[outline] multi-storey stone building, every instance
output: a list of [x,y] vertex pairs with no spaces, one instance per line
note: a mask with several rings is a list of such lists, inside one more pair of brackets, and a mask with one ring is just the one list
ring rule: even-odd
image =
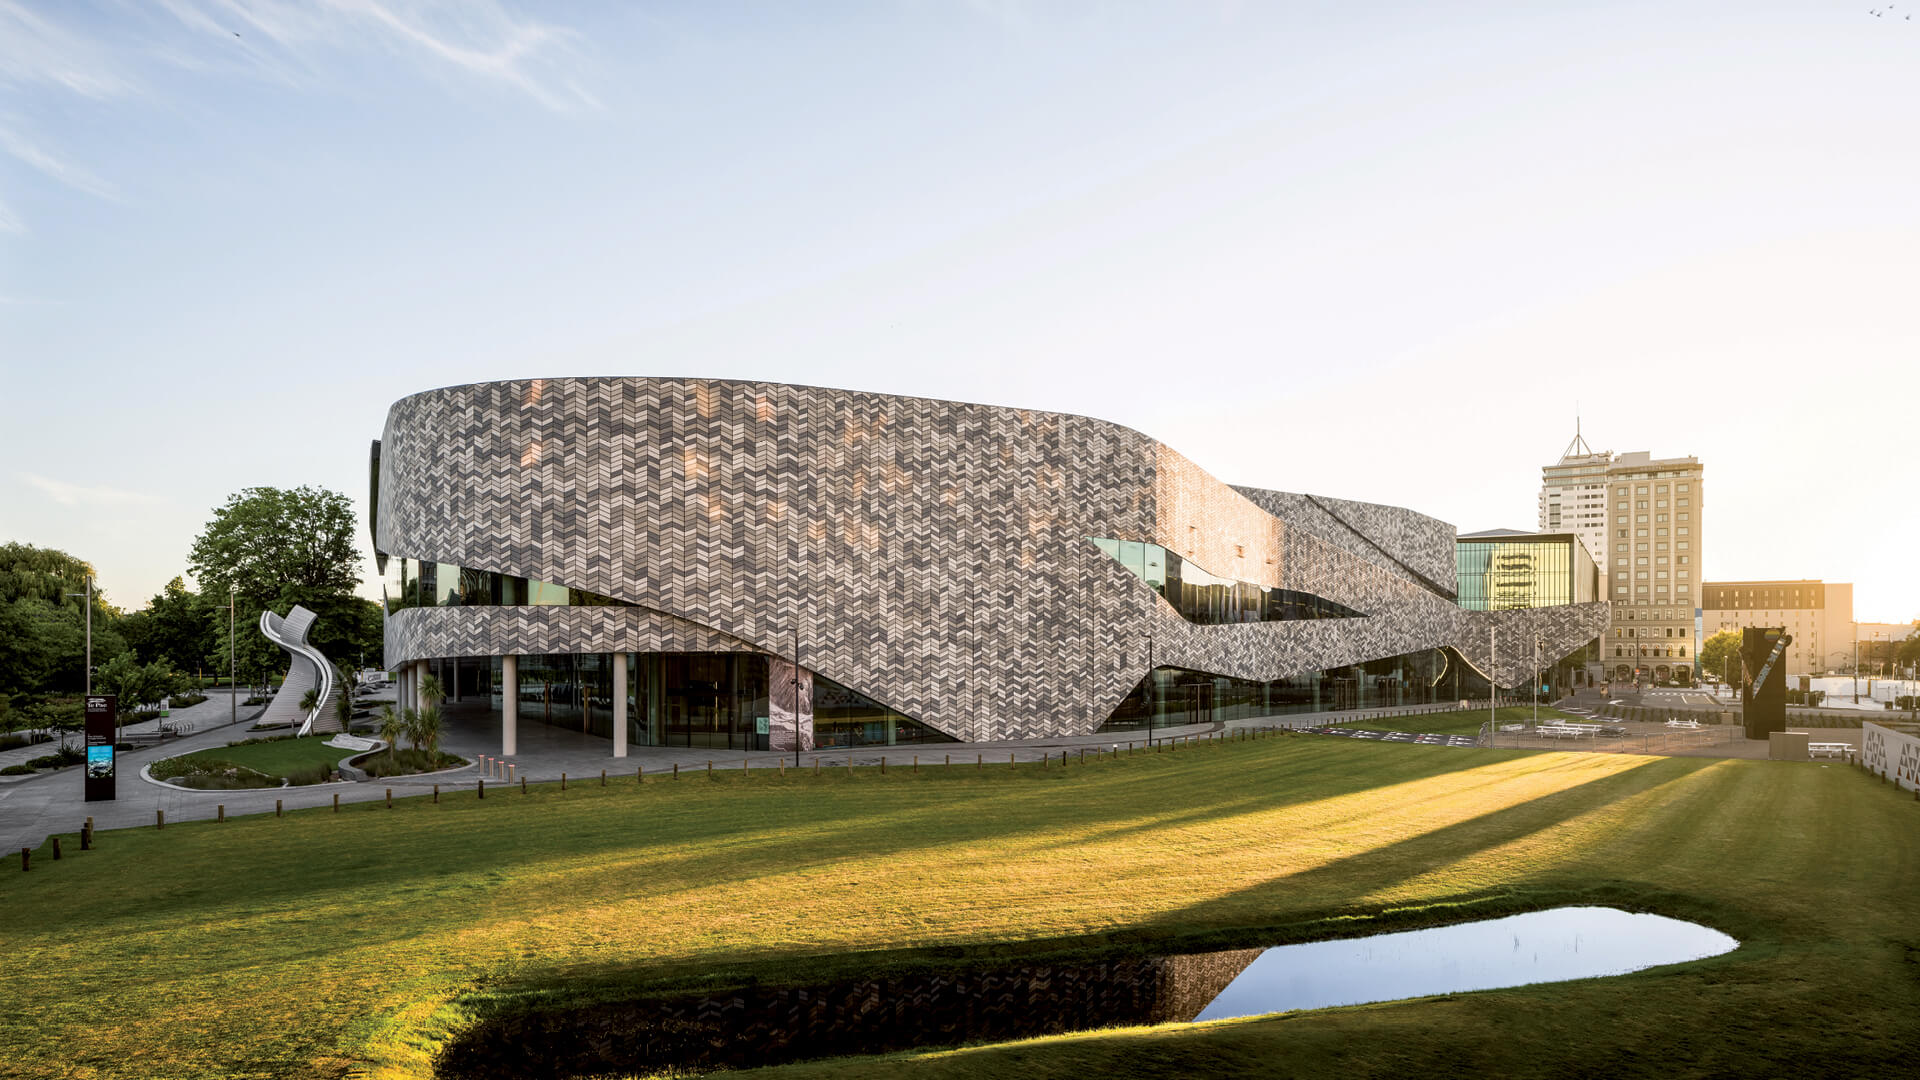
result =
[[1605,595],[1612,605],[1611,621],[1593,675],[1603,680],[1687,683],[1693,678],[1699,644],[1696,619],[1701,598],[1703,471],[1696,457],[1655,459],[1647,452],[1594,451],[1578,433],[1558,462],[1544,467],[1538,505],[1541,531],[1569,531],[1581,536],[1602,572]]
[[618,756],[632,743],[752,748],[1020,738],[1350,707],[1451,701],[1529,682],[1536,637],[1555,660],[1588,645],[1606,625],[1600,603],[1475,612],[1457,605],[1453,527],[1407,509],[1226,485],[1166,446],[1126,427],[1077,416],[778,384],[689,379],[587,378],[522,380],[440,388],[397,401],[374,448],[374,534],[387,592],[386,654],[412,696],[430,668],[460,697],[490,702],[510,754],[523,717],[605,735]]

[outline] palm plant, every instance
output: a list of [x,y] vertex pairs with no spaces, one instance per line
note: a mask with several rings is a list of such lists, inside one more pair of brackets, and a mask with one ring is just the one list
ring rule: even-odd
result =
[[302,711],[310,716],[320,705],[320,690],[316,687],[305,691],[300,700],[300,707]]
[[380,738],[388,744],[390,759],[393,755],[398,741],[408,730],[408,716],[413,710],[398,712],[389,704],[382,707],[379,731]]
[[413,728],[411,732],[416,749],[425,749],[430,757],[437,755],[437,745],[441,735],[442,719],[440,708],[436,705],[430,705],[416,713]]
[[445,701],[446,693],[443,685],[434,674],[429,673],[422,678],[419,685],[419,697],[423,707],[437,707]]

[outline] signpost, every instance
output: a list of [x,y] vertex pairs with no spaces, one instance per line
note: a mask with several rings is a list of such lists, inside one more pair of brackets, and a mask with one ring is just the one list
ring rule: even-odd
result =
[[85,696],[85,801],[115,801],[116,695],[90,695]]

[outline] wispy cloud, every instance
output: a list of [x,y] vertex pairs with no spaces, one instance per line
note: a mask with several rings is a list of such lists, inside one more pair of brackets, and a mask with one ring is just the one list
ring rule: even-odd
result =
[[19,476],[31,486],[40,490],[57,503],[67,506],[99,506],[153,504],[163,501],[159,496],[105,487],[79,485],[43,477],[32,473],[20,472]]
[[48,85],[92,99],[102,99],[126,92],[131,86],[103,45],[44,18],[14,0],[0,0],[0,83],[19,85]]
[[66,161],[34,144],[9,127],[0,124],[0,150],[67,186],[109,201],[119,201],[118,192],[113,185],[83,168]]
[[572,30],[517,15],[491,0],[252,0],[161,0],[165,8],[186,28],[241,45],[268,74],[285,75],[283,60],[291,59],[312,73],[325,69],[325,50],[349,54],[378,50],[432,72],[454,72],[509,86],[556,111],[599,104],[579,81],[581,36]]

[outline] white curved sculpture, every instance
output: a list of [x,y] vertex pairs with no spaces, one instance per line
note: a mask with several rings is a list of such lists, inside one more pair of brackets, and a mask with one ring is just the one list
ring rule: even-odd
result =
[[[342,725],[330,707],[339,689],[333,665],[306,640],[317,615],[297,604],[284,620],[269,609],[262,612],[259,626],[264,636],[291,654],[291,665],[285,681],[258,721],[259,726],[296,726],[298,735],[342,730]],[[317,706],[310,712],[300,709],[300,703],[307,690],[316,687],[320,690]]]

